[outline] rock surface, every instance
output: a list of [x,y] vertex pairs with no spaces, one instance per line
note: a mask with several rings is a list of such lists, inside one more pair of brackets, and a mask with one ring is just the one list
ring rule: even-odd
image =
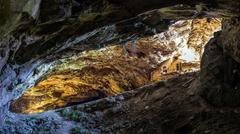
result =
[[217,106],[239,106],[240,102],[238,98],[240,97],[240,87],[239,82],[240,75],[239,48],[239,40],[238,36],[240,33],[239,24],[239,20],[233,19],[235,20],[225,20],[223,23],[223,30],[217,33],[216,35],[206,46],[201,65],[201,80],[202,84],[203,92],[202,96],[208,100],[213,104]]
[[[214,19],[207,21],[207,19],[198,19],[192,20],[179,21],[169,27],[169,30],[160,34],[157,34],[152,37],[148,37],[127,42],[125,45],[121,46],[118,45],[98,50],[86,51],[77,55],[64,59],[53,59],[60,63],[55,63],[49,71],[38,79],[34,86],[29,89],[11,104],[10,109],[12,112],[21,113],[35,113],[86,102],[113,95],[138,88],[156,81],[163,80],[179,75],[179,74],[198,70],[201,51],[199,51],[212,36],[214,32],[220,29],[221,23],[218,19]],[[177,70],[176,64],[181,64],[181,70]],[[166,66],[168,73],[164,74],[163,66]],[[195,45],[193,43],[194,40],[198,40],[199,44]],[[205,27],[209,28],[204,33]],[[165,64],[165,62],[169,62],[169,64]],[[206,24],[207,26],[201,27]]]
[[[239,48],[239,0],[199,0],[195,1],[189,0],[172,0],[168,1],[162,0],[84,0],[0,0],[0,114],[0,133],[8,134],[17,133],[23,134],[28,133],[67,133],[71,130],[72,133],[122,133],[126,132],[139,133],[153,132],[162,133],[203,133],[230,134],[239,132],[239,109],[235,107],[240,105],[239,96]],[[95,101],[96,106],[90,104],[90,107],[82,105],[70,108],[70,113],[62,111],[59,116],[55,111],[49,111],[41,114],[33,115],[24,115],[12,113],[9,110],[10,102],[22,95],[25,90],[35,85],[38,80],[56,65],[55,59],[66,58],[86,50],[99,49],[114,44],[123,44],[141,37],[151,36],[167,30],[169,26],[178,20],[191,19],[205,17],[209,18],[218,17],[223,18],[223,23],[222,32],[216,35],[214,39],[207,44],[203,57],[200,78],[201,84],[199,84],[198,75],[183,76],[169,81],[162,85],[151,86],[143,90],[137,91],[129,94],[129,99],[124,100],[125,97],[119,96],[107,99],[106,103],[102,105],[102,101]],[[231,106],[236,108],[214,108],[206,104],[199,103],[203,101],[198,95],[197,89],[202,89],[201,96],[211,104],[217,106]],[[47,7],[51,5],[52,8]],[[157,89],[153,91],[150,89]]]

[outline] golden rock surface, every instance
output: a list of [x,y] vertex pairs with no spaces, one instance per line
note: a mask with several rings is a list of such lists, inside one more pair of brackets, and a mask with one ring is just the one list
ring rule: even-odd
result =
[[[33,87],[29,89],[19,98],[11,104],[11,111],[18,113],[36,113],[81,103],[105,97],[114,95],[146,85],[156,81],[179,75],[180,71],[172,72],[169,74],[162,73],[161,67],[161,63],[167,60],[161,57],[171,57],[176,49],[176,44],[170,41],[166,44],[162,45],[160,40],[160,44],[151,38],[144,38],[136,41],[135,43],[131,42],[123,46],[114,46],[105,48],[101,50],[94,50],[82,53],[79,57],[63,63],[51,71],[52,72]],[[209,39],[216,30],[216,29],[220,29],[221,21],[217,19],[200,19],[187,21],[181,24],[184,26],[175,25],[174,27],[175,31],[181,31],[183,34],[190,33],[188,43],[188,47],[198,48],[202,48],[202,45],[206,44]],[[193,68],[199,67],[199,63],[194,64],[186,64],[188,68],[195,67]],[[184,30],[177,30],[187,26],[192,28],[185,33]],[[171,35],[171,33],[164,34],[166,40],[168,40]]]

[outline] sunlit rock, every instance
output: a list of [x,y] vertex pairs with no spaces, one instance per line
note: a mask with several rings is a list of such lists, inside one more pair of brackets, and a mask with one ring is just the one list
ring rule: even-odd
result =
[[[239,127],[239,101],[239,81],[240,77],[239,70],[239,10],[240,0],[186,0],[182,1],[176,0],[121,0],[0,0],[0,134],[17,134],[40,133],[53,134],[82,133],[150,133],[183,134],[194,133],[231,134],[240,132]],[[208,43],[213,32],[220,29],[220,22],[223,30],[215,35],[214,39]],[[183,73],[199,70],[199,59],[201,59],[201,72],[183,74]],[[206,42],[208,42],[205,53],[201,56]],[[209,105],[210,103],[221,107],[217,108]],[[202,90],[201,97],[198,90]],[[95,100],[103,97],[107,98]],[[37,114],[25,115],[29,113]]]
[[[11,110],[18,113],[35,113],[85,102],[109,96],[111,96],[149,84],[155,81],[164,80],[168,79],[183,73],[197,71],[200,65],[199,63],[201,54],[196,47],[201,45],[201,49],[215,31],[220,30],[220,21],[207,21],[207,19],[200,19],[198,20],[192,20],[180,21],[170,26],[168,31],[155,35],[152,37],[144,38],[127,42],[125,45],[108,47],[98,50],[86,51],[78,55],[66,59],[62,59],[50,72],[40,79],[36,85],[29,89],[18,99],[12,103]],[[195,38],[200,38],[200,36],[204,36],[203,41],[194,43]],[[205,25],[209,25],[210,28],[206,30]]]

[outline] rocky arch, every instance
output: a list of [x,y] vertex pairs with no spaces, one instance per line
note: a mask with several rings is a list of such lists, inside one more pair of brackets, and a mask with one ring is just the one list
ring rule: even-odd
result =
[[[223,18],[223,30],[217,34],[208,44],[205,52],[202,58],[202,70],[200,74],[203,89],[201,95],[212,104],[218,106],[239,106],[239,75],[239,41],[238,37],[239,33],[239,1],[235,0],[231,1],[227,0],[200,0],[196,1],[188,0],[173,0],[169,1],[161,0],[152,0],[148,1],[144,0],[97,0],[78,1],[77,4],[69,0],[55,0],[50,2],[46,0],[42,0],[39,9],[39,17],[32,16],[31,11],[32,7],[37,6],[33,3],[27,3],[30,5],[19,7],[20,11],[14,12],[14,17],[19,18],[10,25],[0,25],[1,45],[1,55],[0,62],[1,78],[1,89],[5,91],[7,89],[11,91],[16,84],[20,83],[25,80],[21,78],[16,80],[14,77],[18,77],[25,66],[32,64],[35,59],[47,57],[51,53],[60,53],[55,48],[62,48],[63,42],[69,41],[68,39],[82,35],[101,27],[113,24],[115,27],[107,27],[114,30],[119,36],[115,37],[111,40],[105,42],[113,42],[120,39],[127,41],[128,37],[134,35],[138,37],[144,37],[158,33],[168,29],[169,25],[176,20],[209,17],[219,17]],[[10,3],[3,0],[5,6],[0,8],[3,14],[0,14],[0,18],[4,18],[2,24],[11,17],[13,9],[18,3]],[[92,45],[94,41],[95,37],[92,41],[77,43],[83,45],[79,51],[89,49],[98,49],[97,45]],[[71,9],[77,7],[81,8],[72,14]],[[52,10],[46,7],[49,4],[55,6]],[[99,34],[107,32],[107,28],[102,30]],[[19,5],[25,5],[28,1],[24,1]],[[11,67],[16,64],[20,67],[15,68]],[[11,74],[11,78],[8,78],[9,71]],[[9,79],[12,79],[6,82],[2,82]],[[42,16],[42,14],[47,14],[47,16]]]
[[[223,18],[223,27],[221,32],[216,33],[214,38],[207,45],[203,56],[200,75],[201,83],[201,90],[200,95],[210,104],[221,107],[234,107],[233,111],[215,115],[222,110],[203,111],[198,101],[194,101],[195,97],[191,97],[194,93],[186,88],[193,80],[188,77],[182,77],[165,82],[160,82],[156,84],[141,88],[139,93],[133,92],[130,96],[128,94],[123,97],[127,98],[132,96],[131,95],[140,94],[140,98],[135,98],[131,100],[130,105],[122,105],[130,107],[132,111],[121,114],[118,103],[124,101],[122,96],[117,96],[116,102],[111,102],[107,99],[103,99],[100,103],[95,103],[88,105],[66,109],[76,111],[70,114],[65,111],[59,112],[65,116],[69,116],[76,121],[82,121],[88,125],[95,121],[98,122],[104,122],[105,126],[110,129],[100,129],[96,132],[122,131],[120,132],[144,132],[143,128],[152,132],[157,130],[161,133],[190,133],[191,127],[195,128],[199,122],[211,129],[209,122],[205,122],[209,117],[214,119],[212,120],[214,125],[218,125],[221,129],[214,132],[217,133],[239,133],[239,109],[235,111],[236,107],[240,106],[239,95],[239,68],[240,58],[239,35],[239,0],[146,0],[76,0],[75,2],[70,0],[33,0],[0,0],[0,93],[0,133],[28,133],[43,131],[47,130],[47,133],[55,132],[56,127],[46,128],[45,126],[55,126],[59,123],[58,116],[46,114],[41,116],[48,118],[46,121],[41,117],[29,119],[28,117],[9,113],[9,106],[12,100],[22,93],[23,89],[28,87],[23,83],[28,80],[26,76],[33,76],[37,78],[38,74],[46,73],[35,69],[38,65],[49,61],[53,58],[58,58],[60,53],[67,53],[70,51],[82,52],[84,50],[98,49],[104,47],[103,43],[97,46],[95,42],[100,41],[107,43],[117,42],[123,45],[130,37],[134,38],[150,36],[168,29],[169,25],[177,20],[183,19],[220,17]],[[101,120],[100,115],[91,113],[95,107],[98,111],[105,109],[105,113],[106,120]],[[212,132],[198,127],[199,131],[195,131],[195,133],[210,133]],[[65,48],[64,44],[77,45],[82,46],[77,49],[73,47]],[[100,39],[98,35],[108,35],[112,40]],[[222,129],[222,125],[231,124],[230,128],[235,130]],[[62,92],[56,92],[53,96],[60,96]],[[176,97],[179,95],[190,94],[186,97]],[[153,89],[145,94],[146,89]],[[47,8],[48,4],[53,6],[53,8]],[[21,83],[22,88],[16,88]],[[122,123],[118,119],[125,119]],[[188,122],[194,119],[193,124]],[[135,106],[139,106],[139,109],[135,109]],[[91,118],[85,118],[87,114]],[[148,95],[153,97],[149,100]],[[188,106],[194,106],[194,110],[190,107]],[[110,34],[113,30],[115,34]],[[85,39],[91,37],[89,41]],[[165,96],[170,96],[166,100]],[[168,107],[171,103],[173,107]],[[230,119],[228,115],[233,115]],[[117,121],[120,125],[115,125]],[[176,80],[180,81],[177,85]],[[30,80],[29,85],[33,84]],[[108,108],[114,105],[112,109]],[[224,124],[218,124],[219,121]],[[23,126],[28,129],[22,129]],[[160,88],[160,90],[152,91]],[[115,112],[115,116],[111,115]],[[133,124],[127,122],[133,122]]]

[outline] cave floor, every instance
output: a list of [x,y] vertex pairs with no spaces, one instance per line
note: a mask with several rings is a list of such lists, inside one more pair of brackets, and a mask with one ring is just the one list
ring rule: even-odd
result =
[[199,73],[187,73],[165,81],[160,81],[153,84],[143,86],[135,90],[127,91],[121,94],[85,103],[59,109],[55,110],[52,110],[37,114],[19,114],[7,112],[7,107],[0,109],[0,121],[4,121],[0,125],[0,134],[25,134],[29,133],[46,134],[64,134],[68,133],[75,134],[125,134],[156,134],[235,134],[239,134],[240,130],[240,108],[217,108],[210,105],[203,100],[199,95],[200,88]]
[[[136,90],[127,92],[121,95],[109,98],[102,99],[95,102],[84,105],[76,106],[63,110],[59,111],[60,115],[64,117],[65,120],[73,120],[80,123],[84,121],[84,117],[77,114],[77,113],[82,112],[96,114],[100,114],[99,118],[94,120],[90,123],[88,123],[88,128],[89,130],[97,128],[102,133],[144,133],[175,134],[238,134],[240,131],[240,108],[216,108],[209,105],[198,95],[200,83],[198,79],[198,73],[190,73],[165,81],[160,82],[142,87]],[[72,133],[77,133],[81,131],[81,127],[72,128]]]

